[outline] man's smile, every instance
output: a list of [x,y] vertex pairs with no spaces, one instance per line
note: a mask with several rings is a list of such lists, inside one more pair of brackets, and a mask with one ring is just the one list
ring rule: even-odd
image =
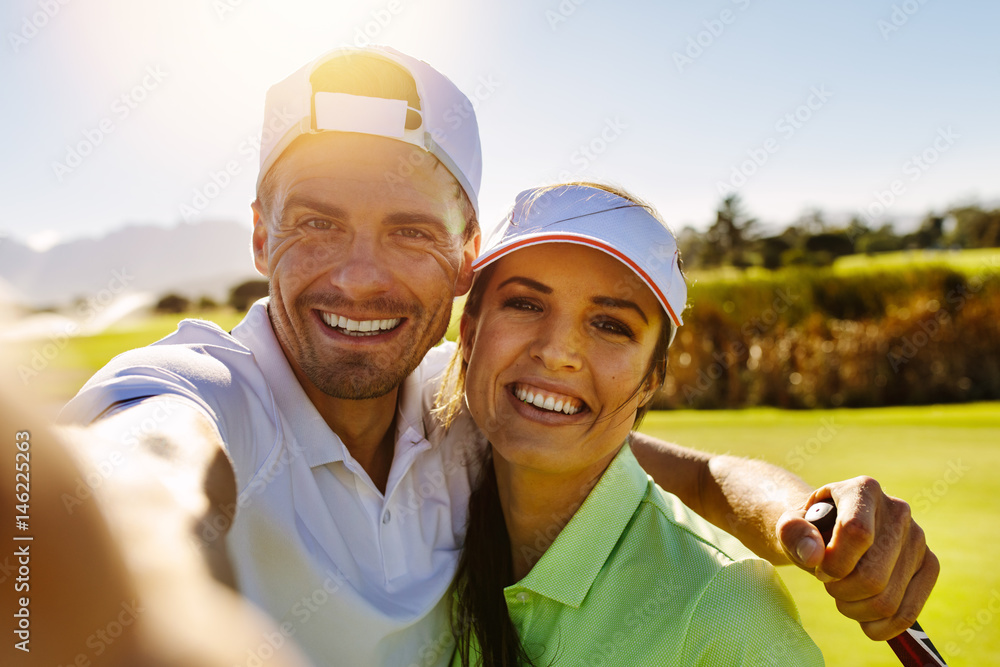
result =
[[329,327],[344,335],[353,336],[373,336],[393,330],[402,322],[403,318],[372,319],[358,320],[353,319],[327,311],[317,310],[323,322]]

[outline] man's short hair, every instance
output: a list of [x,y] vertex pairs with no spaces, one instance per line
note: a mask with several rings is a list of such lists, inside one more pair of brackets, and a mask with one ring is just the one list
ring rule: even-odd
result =
[[[313,93],[327,92],[405,101],[408,107],[405,126],[409,130],[419,128],[422,121],[420,113],[421,107],[417,87],[412,75],[401,65],[379,57],[363,53],[349,53],[321,64],[310,76]],[[455,195],[459,199],[466,224],[463,233],[463,239],[468,240],[480,230],[475,208],[464,188],[449,172],[455,186]],[[269,215],[274,186],[274,175],[285,154],[281,154],[260,181],[257,193],[257,202],[264,214]],[[435,169],[445,167],[435,156],[428,154],[429,158],[434,160]],[[303,136],[295,140],[301,141]]]

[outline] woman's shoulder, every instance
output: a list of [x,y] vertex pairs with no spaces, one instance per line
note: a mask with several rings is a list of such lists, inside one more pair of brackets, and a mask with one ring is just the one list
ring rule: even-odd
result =
[[677,557],[696,558],[699,554],[712,571],[731,563],[744,560],[761,560],[731,534],[705,520],[670,493],[662,489],[650,480],[647,487],[647,491],[636,513],[636,520],[648,524],[645,529],[651,538],[661,541],[670,553],[676,553]]
[[[823,665],[822,655],[802,628],[796,607],[773,566],[753,553],[733,536],[703,519],[674,496],[658,487],[650,480],[645,498],[638,508],[629,532],[637,539],[658,541],[663,560],[660,566],[669,571],[675,588],[682,588],[691,600],[687,625],[684,634],[684,654],[698,664],[745,664],[749,657],[765,655],[777,665]],[[644,551],[657,553],[651,544]]]

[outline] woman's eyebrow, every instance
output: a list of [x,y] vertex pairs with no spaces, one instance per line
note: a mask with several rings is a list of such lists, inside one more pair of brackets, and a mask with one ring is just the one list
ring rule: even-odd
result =
[[633,301],[606,296],[597,296],[590,299],[594,304],[605,307],[623,309],[633,309],[638,313],[647,325],[649,322],[647,316],[641,308]]
[[536,291],[546,294],[550,294],[554,291],[552,288],[537,281],[521,276],[514,276],[505,280],[498,285],[497,290],[509,284],[519,284]]

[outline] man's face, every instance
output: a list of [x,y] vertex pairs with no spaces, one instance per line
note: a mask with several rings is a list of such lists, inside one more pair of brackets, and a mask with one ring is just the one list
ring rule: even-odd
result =
[[270,279],[269,313],[276,335],[300,381],[308,381],[328,395],[349,400],[381,397],[400,385],[443,334],[449,322],[453,297],[466,291],[471,278],[470,266],[478,250],[479,236],[463,241],[464,218],[455,180],[432,156],[413,146],[390,139],[357,134],[330,133],[309,136],[294,143],[274,168],[272,193],[266,211],[255,210],[253,245],[256,267]]

